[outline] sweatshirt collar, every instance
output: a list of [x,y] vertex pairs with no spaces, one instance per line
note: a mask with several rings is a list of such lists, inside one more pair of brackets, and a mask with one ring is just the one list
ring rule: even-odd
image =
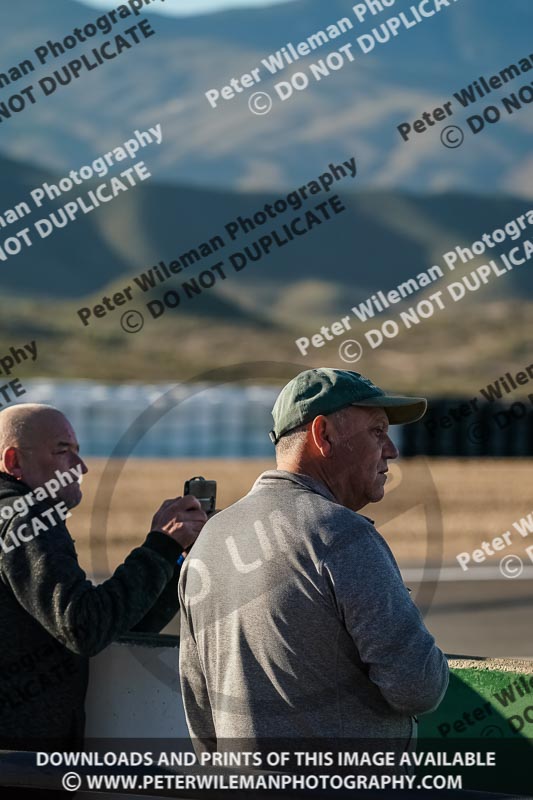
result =
[[[341,505],[334,496],[325,484],[307,475],[299,473],[294,473],[282,470],[268,470],[261,474],[255,482],[250,492],[252,492],[264,485],[277,481],[290,481],[339,505]],[[357,512],[359,516],[362,516],[372,524],[374,524],[374,520]]]
[[288,480],[299,485],[332,501],[337,502],[330,490],[321,482],[307,475],[298,473],[294,473],[282,470],[268,470],[260,475],[252,488],[252,491],[261,484],[270,481],[284,481]]

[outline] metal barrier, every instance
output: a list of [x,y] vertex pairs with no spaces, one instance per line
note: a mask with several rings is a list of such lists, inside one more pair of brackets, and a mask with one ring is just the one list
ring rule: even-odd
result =
[[[280,389],[272,386],[139,384],[106,385],[88,381],[40,381],[26,381],[27,394],[20,400],[48,403],[61,409],[71,421],[78,435],[83,455],[109,458],[128,429],[144,411],[153,410],[154,421],[135,433],[134,457],[169,458],[270,458],[273,454],[273,447],[267,435],[272,425],[271,410]],[[509,403],[487,403],[474,408],[472,401],[459,398],[431,400],[427,416],[417,424],[391,427],[391,436],[405,458],[419,455],[451,457],[525,457],[533,454],[533,394],[526,400]]]
[[474,409],[471,401],[463,398],[450,399],[430,401],[427,415],[420,421],[411,425],[404,426],[402,430],[402,455],[407,456],[420,455],[454,457],[525,457],[533,455],[533,405],[529,400],[510,403],[486,403]]

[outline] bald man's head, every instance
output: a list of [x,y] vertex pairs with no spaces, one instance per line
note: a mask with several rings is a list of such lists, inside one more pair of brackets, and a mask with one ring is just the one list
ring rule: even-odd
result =
[[15,446],[25,447],[32,446],[41,436],[48,423],[60,418],[65,419],[63,414],[57,409],[49,405],[29,403],[12,406],[0,412],[0,458],[6,447]]
[[[32,489],[42,486],[55,475],[56,469],[64,472],[81,465],[83,475],[87,472],[87,468],[79,456],[79,447],[74,430],[64,415],[56,408],[42,404],[17,404],[0,412],[0,469],[26,484]],[[81,501],[81,491],[79,483],[75,482],[62,488],[57,498],[63,500],[70,509]]]

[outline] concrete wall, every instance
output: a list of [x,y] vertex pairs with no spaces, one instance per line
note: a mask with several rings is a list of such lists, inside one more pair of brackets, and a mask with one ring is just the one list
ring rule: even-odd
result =
[[86,704],[86,738],[188,738],[188,734],[180,692],[178,668],[178,637],[146,634],[138,634],[133,637],[112,644],[90,662],[90,676]]

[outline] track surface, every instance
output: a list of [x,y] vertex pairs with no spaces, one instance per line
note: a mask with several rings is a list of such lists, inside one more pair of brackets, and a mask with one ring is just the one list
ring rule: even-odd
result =
[[[425,614],[425,622],[441,648],[447,653],[483,656],[516,657],[533,657],[533,580],[527,579],[514,580],[501,578],[494,580],[472,580],[468,579],[439,581],[431,606]],[[416,591],[416,585],[411,582],[410,586]]]

